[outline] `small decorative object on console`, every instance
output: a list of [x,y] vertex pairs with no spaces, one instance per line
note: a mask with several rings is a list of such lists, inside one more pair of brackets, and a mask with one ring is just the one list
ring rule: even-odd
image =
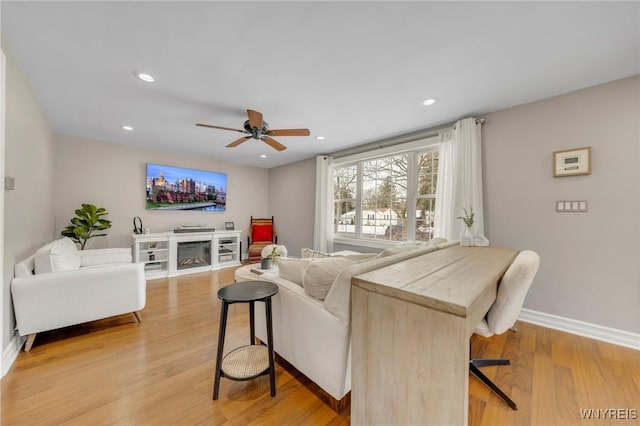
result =
[[474,223],[474,212],[471,206],[468,212],[463,206],[464,216],[457,217],[465,223],[465,227],[460,236],[460,246],[474,246],[474,237],[472,228]]

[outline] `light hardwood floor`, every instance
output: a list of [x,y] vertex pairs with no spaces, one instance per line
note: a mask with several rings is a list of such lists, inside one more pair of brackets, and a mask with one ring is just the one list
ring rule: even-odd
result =
[[[233,268],[222,271],[148,282],[147,306],[142,312],[142,323],[137,324],[133,315],[126,315],[38,335],[31,353],[21,353],[8,374],[2,379],[0,417],[1,425],[69,424],[80,425],[200,425],[291,424],[346,425],[350,423],[349,411],[337,415],[312,392],[313,385],[297,372],[276,365],[277,395],[271,399],[267,375],[245,383],[222,379],[219,401],[211,401],[220,307],[216,294],[218,288],[233,282]],[[474,336],[472,350],[475,357],[506,357],[512,359],[512,366],[484,368],[484,372],[516,400],[520,409],[515,413],[474,378],[470,378],[470,425],[533,425],[638,424],[640,420],[581,421],[580,409],[640,409],[640,352],[634,351],[520,322],[518,333],[509,333],[489,339]],[[244,305],[233,305],[230,311],[226,345],[229,349],[249,342],[248,311]]]

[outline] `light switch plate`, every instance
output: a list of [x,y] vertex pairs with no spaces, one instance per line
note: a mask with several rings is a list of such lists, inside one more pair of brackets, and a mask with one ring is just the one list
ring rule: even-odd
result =
[[5,190],[15,190],[15,179],[12,177],[5,177]]
[[561,201],[556,201],[556,212],[588,212],[588,204],[586,200],[582,200],[570,201],[563,200]]

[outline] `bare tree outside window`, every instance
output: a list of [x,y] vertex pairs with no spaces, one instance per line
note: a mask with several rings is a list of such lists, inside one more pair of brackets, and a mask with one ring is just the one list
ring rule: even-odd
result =
[[363,161],[363,205],[362,214],[363,224],[361,236],[367,238],[390,240],[406,240],[406,220],[407,168],[408,154],[398,155]]
[[344,167],[335,169],[333,175],[334,201],[334,233],[355,236],[355,213],[357,186],[357,165]]
[[415,241],[427,241],[433,238],[433,224],[435,208],[439,151],[426,151],[418,154],[418,189],[416,199],[416,230]]
[[[334,229],[337,234],[350,237],[355,236],[366,239],[394,241],[404,241],[408,240],[427,241],[433,237],[433,220],[435,204],[435,193],[439,152],[435,149],[408,152],[372,159],[363,160],[359,163],[334,169]],[[358,200],[358,188],[362,196]],[[358,165],[361,171],[359,175]]]

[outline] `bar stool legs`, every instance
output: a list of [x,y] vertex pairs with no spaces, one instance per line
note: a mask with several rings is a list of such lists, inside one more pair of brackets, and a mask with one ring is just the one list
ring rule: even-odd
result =
[[[220,378],[224,375],[222,368],[224,345],[226,331],[228,310],[229,303],[222,299],[220,318],[220,327],[219,332],[213,395],[213,400],[217,400],[219,395]],[[270,377],[270,393],[273,398],[276,394],[275,373],[275,360],[273,346],[272,304],[270,296],[264,300],[265,305],[267,333],[268,373]],[[249,302],[250,324],[250,345],[256,345],[255,332],[255,318],[254,301]],[[245,380],[231,377],[225,376],[235,380]],[[266,371],[260,374],[266,374]]]
[[266,314],[268,346],[269,368],[271,395],[273,398],[276,394],[275,379],[275,373],[273,343],[272,315],[272,309],[271,300],[270,298],[265,301],[265,308]]
[[250,323],[250,344],[252,345],[256,344],[255,335],[255,316],[254,303],[256,302],[251,302],[249,303]]
[[224,344],[226,329],[226,325],[228,309],[228,304],[224,301],[222,301],[221,309],[220,324],[218,340],[218,345],[216,363],[216,369],[215,374],[213,396],[213,401],[218,399],[220,379],[221,375],[221,367],[223,355]]

